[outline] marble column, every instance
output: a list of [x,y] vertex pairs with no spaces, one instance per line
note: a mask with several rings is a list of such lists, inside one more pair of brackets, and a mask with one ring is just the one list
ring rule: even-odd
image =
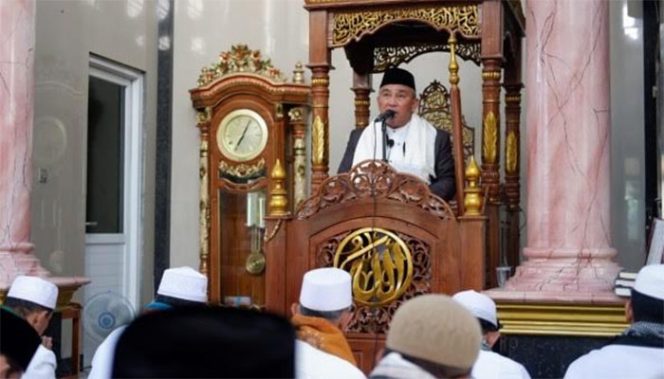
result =
[[47,271],[40,265],[39,260],[31,253],[33,246],[29,241],[30,229],[31,158],[33,119],[34,72],[35,24],[35,0],[10,0],[0,2],[0,288],[7,288],[17,274],[46,275]]
[[593,299],[597,296],[612,297],[612,285],[619,268],[613,260],[617,252],[612,246],[610,228],[610,140],[609,3],[604,0],[561,0],[553,1],[527,0],[527,84],[527,243],[524,249],[525,262],[517,268],[515,276],[508,281],[505,289],[517,291],[558,293],[561,298]]

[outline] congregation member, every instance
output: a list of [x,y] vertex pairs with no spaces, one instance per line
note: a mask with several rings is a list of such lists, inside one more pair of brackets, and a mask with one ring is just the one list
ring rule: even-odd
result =
[[474,363],[471,375],[475,379],[530,379],[530,375],[523,365],[499,354],[492,351],[493,347],[500,337],[499,322],[497,318],[496,305],[494,301],[488,296],[477,292],[473,290],[467,290],[455,294],[452,298],[463,306],[475,316],[480,324],[482,335],[481,349],[477,361]]
[[[453,199],[455,192],[454,164],[449,133],[435,127],[415,113],[418,107],[419,101],[417,97],[414,77],[409,71],[398,68],[391,68],[384,73],[377,97],[378,109],[385,118],[386,128],[386,149],[385,160],[399,172],[415,175],[428,184],[432,192],[445,200]],[[346,149],[338,170],[339,173],[347,172],[354,166],[363,161],[372,159],[383,160],[383,137],[382,122],[375,122],[362,129],[356,129],[351,132]],[[385,117],[386,112],[393,112],[392,117]]]
[[[151,312],[141,315],[129,325],[118,340],[113,367],[113,378],[294,378],[295,355],[295,330],[287,319],[266,312],[244,309],[200,306],[177,307],[159,312]],[[343,378],[332,371],[331,377]]]
[[438,294],[428,294],[415,297],[405,302],[396,310],[388,330],[384,355],[370,375],[370,379],[400,379],[469,378],[473,364],[478,357],[481,341],[480,327],[474,316],[461,305],[446,295]]
[[[155,299],[145,307],[145,312],[164,310],[171,309],[175,307],[203,304],[207,302],[207,288],[208,282],[207,277],[194,269],[190,267],[186,267],[170,268],[165,270],[159,285]],[[110,379],[115,347],[118,340],[126,328],[126,324],[117,328],[107,336],[105,340],[100,344],[95,353],[91,362],[92,367],[87,379]]]
[[568,368],[565,375],[565,379],[610,378],[664,379],[664,265],[646,265],[638,272],[630,297],[625,306],[625,313],[627,321],[632,325],[606,346],[600,349],[594,350],[576,359]]
[[298,303],[292,305],[293,316],[291,320],[297,331],[296,352],[296,370],[298,379],[348,378],[367,378],[358,368],[350,346],[344,335],[343,331],[351,320],[352,293],[350,273],[336,268],[320,268],[309,271],[304,275]]
[[24,373],[24,378],[43,379],[55,379],[57,365],[56,357],[52,349],[52,339],[44,334],[49,324],[56,306],[58,295],[58,289],[56,285],[44,279],[34,276],[25,276],[21,275],[16,277],[10,287],[3,305],[4,309],[24,319],[37,333],[41,337],[41,341]]
[[34,355],[41,343],[41,339],[34,328],[25,320],[2,306],[0,309],[0,378],[20,378],[29,365]]

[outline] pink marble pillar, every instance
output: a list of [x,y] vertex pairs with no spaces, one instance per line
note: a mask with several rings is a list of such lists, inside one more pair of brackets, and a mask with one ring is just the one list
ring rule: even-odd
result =
[[33,113],[35,25],[35,0],[2,0],[0,4],[0,289],[7,288],[17,274],[46,275],[47,271],[41,266],[37,258],[31,253],[33,246],[29,241],[30,235],[31,154],[32,144]]
[[613,261],[616,251],[611,245],[610,220],[610,140],[609,3],[605,0],[561,0],[553,1],[527,0],[527,132],[527,245],[524,249],[525,262],[517,269],[514,277],[507,282],[506,289],[514,291],[540,291],[557,293],[563,297],[587,297],[591,294],[608,293],[612,290],[613,280],[619,268]]

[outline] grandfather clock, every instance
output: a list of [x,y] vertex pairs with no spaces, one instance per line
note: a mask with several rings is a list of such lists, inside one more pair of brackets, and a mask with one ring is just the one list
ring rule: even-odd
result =
[[265,301],[265,257],[262,250],[269,191],[275,187],[270,174],[277,163],[285,169],[291,207],[305,196],[305,136],[310,87],[304,83],[302,66],[297,64],[292,83],[257,50],[251,50],[245,45],[235,45],[230,51],[222,52],[215,64],[202,69],[197,88],[190,90],[193,105],[197,112],[197,123],[201,136],[200,159],[200,270],[209,277],[209,302],[233,305],[264,307]]

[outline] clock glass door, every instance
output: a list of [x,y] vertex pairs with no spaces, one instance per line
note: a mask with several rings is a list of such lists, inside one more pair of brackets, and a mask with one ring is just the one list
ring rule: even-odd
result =
[[221,301],[228,305],[262,307],[265,303],[265,279],[264,275],[265,259],[262,249],[262,243],[265,227],[264,218],[266,210],[266,195],[265,190],[261,189],[246,193],[233,193],[222,189],[219,193],[219,214],[220,218],[218,234],[220,238],[219,244],[220,268],[220,287]]

